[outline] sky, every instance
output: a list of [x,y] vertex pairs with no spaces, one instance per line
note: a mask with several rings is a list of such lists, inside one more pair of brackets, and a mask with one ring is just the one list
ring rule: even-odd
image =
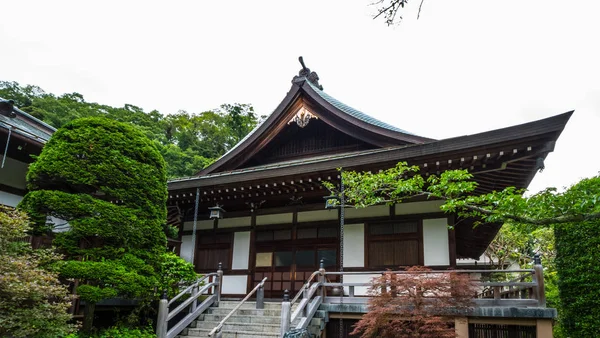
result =
[[399,25],[389,27],[381,20],[373,20],[374,8],[369,0],[240,1],[20,1],[3,2],[0,23],[0,80],[36,85],[53,94],[76,92],[83,94],[86,100],[117,106],[127,103],[166,114],[184,110],[197,113],[215,108],[225,103],[251,103],[259,114],[270,114],[284,97],[300,67],[297,58],[302,55],[307,66],[318,73],[325,91],[339,100],[372,116],[418,135],[439,139],[481,132],[535,120],[574,110],[574,114],[546,162],[546,169],[537,175],[529,189],[534,192],[549,186],[563,187],[600,172],[600,157],[596,156],[600,123],[600,22],[597,18],[600,2],[592,0],[557,1],[553,0],[424,0],[421,15],[417,20],[418,0],[409,1]]

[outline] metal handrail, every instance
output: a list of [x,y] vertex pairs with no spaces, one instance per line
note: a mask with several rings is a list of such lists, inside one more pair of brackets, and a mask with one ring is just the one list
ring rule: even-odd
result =
[[257,291],[259,287],[263,287],[264,284],[267,279],[267,277],[265,277],[261,282],[254,287],[252,291],[248,293],[244,299],[238,303],[238,305],[228,313],[226,317],[214,328],[212,329],[208,335],[210,337],[221,330],[224,324],[242,305]]

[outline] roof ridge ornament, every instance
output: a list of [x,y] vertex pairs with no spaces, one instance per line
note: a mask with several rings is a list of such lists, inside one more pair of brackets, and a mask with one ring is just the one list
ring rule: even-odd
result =
[[302,69],[300,70],[298,75],[293,78],[292,83],[296,83],[304,81],[305,79],[321,90],[323,90],[323,86],[319,84],[319,77],[317,73],[315,72],[311,72],[311,70],[305,66],[302,55],[298,57],[299,61],[302,67]]

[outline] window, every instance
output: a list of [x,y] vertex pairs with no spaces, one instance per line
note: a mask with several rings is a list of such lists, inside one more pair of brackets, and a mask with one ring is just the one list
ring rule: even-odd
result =
[[232,243],[232,233],[222,233],[218,234],[208,233],[200,233],[198,236],[198,247],[195,256],[195,264],[197,269],[201,271],[216,271],[219,263],[222,263],[222,267],[225,269],[229,268],[230,256],[230,251]]
[[369,224],[368,237],[368,267],[372,268],[385,267],[396,268],[400,266],[411,266],[420,264],[420,254],[419,221],[410,221],[408,222],[380,223]]
[[325,238],[335,238],[338,236],[338,232],[337,227],[327,226],[329,227],[307,228],[298,228],[296,235],[297,239],[304,239]]
[[291,238],[291,229],[285,229],[281,230],[271,230],[257,231],[256,234],[256,241],[258,242],[273,241],[290,240]]

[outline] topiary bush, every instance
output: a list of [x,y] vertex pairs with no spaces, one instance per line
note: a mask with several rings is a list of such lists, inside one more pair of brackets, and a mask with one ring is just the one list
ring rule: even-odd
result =
[[61,277],[78,279],[80,284],[77,290],[81,300],[86,301],[84,327],[86,332],[91,329],[95,304],[103,299],[117,297],[134,298],[138,299],[152,296],[160,272],[161,256],[165,252],[166,242],[165,232],[167,191],[165,163],[153,142],[133,126],[104,118],[82,118],[69,123],[56,131],[37,159],[30,167],[27,178],[29,192],[19,206],[27,211],[35,223],[34,232],[41,233],[49,231],[46,216],[52,216],[69,222],[70,231],[57,234],[54,244],[66,255],[66,259],[60,266]]
[[600,253],[600,236],[598,236],[600,221],[590,221],[574,224],[555,224],[556,255],[556,264],[558,275],[558,285],[561,302],[561,306],[559,315],[563,333],[567,337],[585,338],[590,337],[597,337],[600,330],[600,265],[599,261]]

